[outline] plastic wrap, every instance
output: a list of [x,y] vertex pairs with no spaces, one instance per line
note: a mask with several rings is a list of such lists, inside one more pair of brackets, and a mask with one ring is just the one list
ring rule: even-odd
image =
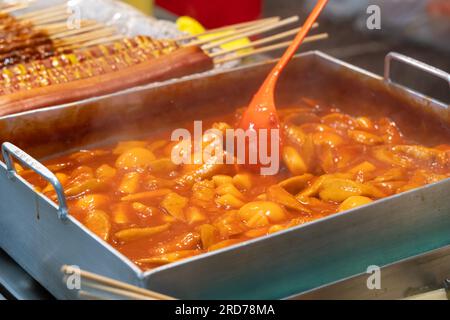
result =
[[[146,35],[155,38],[174,38],[182,34],[173,22],[155,19],[140,12],[131,6],[122,2],[111,0],[72,0],[68,1],[62,0],[37,0],[32,3],[29,8],[20,11],[20,13],[36,10],[56,5],[60,5],[67,2],[72,9],[72,12],[79,12],[82,19],[92,19],[109,25],[113,25],[117,27],[122,34],[132,36],[137,34]],[[10,1],[14,3],[18,1]]]

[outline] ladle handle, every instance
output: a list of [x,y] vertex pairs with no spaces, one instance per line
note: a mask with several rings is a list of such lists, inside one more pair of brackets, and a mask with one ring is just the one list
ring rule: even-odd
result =
[[283,55],[272,70],[266,80],[263,86],[271,87],[274,88],[279,75],[284,68],[296,52],[306,36],[309,32],[313,26],[322,11],[327,4],[328,0],[318,0],[317,3],[292,42]]

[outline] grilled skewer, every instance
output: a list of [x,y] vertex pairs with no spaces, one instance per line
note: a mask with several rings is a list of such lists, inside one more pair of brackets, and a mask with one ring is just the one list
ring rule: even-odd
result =
[[[115,28],[107,27],[95,22],[85,21],[84,27],[76,30],[69,30],[65,24],[61,27],[55,29],[53,25],[49,25],[48,30],[44,27],[36,26],[36,23],[44,21],[42,15],[31,15],[25,19],[18,19],[8,14],[0,14],[0,68],[2,68],[20,63],[25,63],[34,60],[41,60],[59,53],[68,51],[69,46],[78,45],[83,48],[83,43],[94,41],[117,34]],[[47,12],[45,17],[52,15],[56,22],[63,18],[57,15],[58,11]]]
[[[84,79],[27,90],[20,91],[16,93],[0,96],[0,116],[36,109],[46,106],[67,103],[81,100],[95,96],[103,95],[119,91],[124,89],[146,84],[157,81],[161,81],[169,79],[206,71],[213,68],[213,61],[198,47],[181,48],[172,52],[171,54],[164,54],[156,58],[152,59],[120,69],[116,71],[102,74]],[[98,86],[99,82],[103,85]]]
[[29,89],[83,79],[110,72],[113,72],[135,64],[142,63],[150,59],[172,52],[179,47],[174,41],[157,41],[147,37],[139,36],[132,39],[125,39],[110,45],[101,45],[87,50],[77,51],[73,53],[62,54],[44,60],[16,66],[2,70],[1,74],[3,79],[0,83],[3,89],[0,89],[0,94],[10,94],[25,89]]

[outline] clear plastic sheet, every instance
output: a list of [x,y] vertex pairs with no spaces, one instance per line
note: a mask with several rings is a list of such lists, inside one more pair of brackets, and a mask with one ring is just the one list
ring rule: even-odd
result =
[[[131,36],[139,34],[143,35],[147,35],[154,38],[174,38],[181,35],[181,33],[173,22],[155,19],[144,14],[135,9],[131,6],[119,1],[111,0],[72,0],[68,1],[62,0],[36,0],[30,4],[29,8],[20,11],[20,13],[36,10],[56,5],[60,5],[67,2],[73,8],[72,12],[79,12],[82,19],[92,19],[109,25],[113,25],[117,27],[121,33]],[[4,3],[16,3],[19,1],[1,1]]]

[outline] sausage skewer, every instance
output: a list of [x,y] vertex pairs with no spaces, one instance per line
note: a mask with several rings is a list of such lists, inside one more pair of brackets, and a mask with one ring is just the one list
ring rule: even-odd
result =
[[[99,75],[94,77],[23,91],[8,95],[0,96],[0,116],[27,111],[51,105],[55,105],[77,101],[96,96],[103,95],[119,91],[124,89],[159,81],[180,77],[191,74],[206,71],[213,68],[213,61],[198,47],[181,48],[169,54],[162,55],[156,58],[115,71]],[[100,82],[103,86],[97,86]]]
[[79,51],[72,53],[55,56],[47,59],[5,69],[1,73],[3,80],[0,84],[3,86],[3,94],[10,93],[21,90],[34,88],[57,83],[61,83],[91,77],[102,73],[111,72],[124,67],[143,62],[163,54],[167,54],[177,49],[178,45],[172,41],[156,41],[147,37],[139,36],[132,39],[127,39],[120,41],[108,46],[99,46],[86,50]]

